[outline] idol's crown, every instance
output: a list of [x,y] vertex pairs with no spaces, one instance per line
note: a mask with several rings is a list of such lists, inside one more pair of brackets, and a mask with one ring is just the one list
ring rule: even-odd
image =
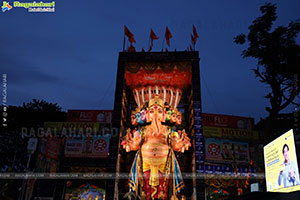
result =
[[148,106],[149,108],[154,105],[158,105],[162,107],[163,109],[164,107],[164,102],[161,98],[160,99],[158,95],[157,95],[149,101],[149,105]]

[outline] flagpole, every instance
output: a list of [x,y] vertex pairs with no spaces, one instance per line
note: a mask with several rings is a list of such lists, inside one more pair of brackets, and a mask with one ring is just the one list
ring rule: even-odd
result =
[[123,53],[125,50],[125,35],[124,33],[123,44]]
[[148,52],[150,48],[150,43],[151,33],[148,41]]

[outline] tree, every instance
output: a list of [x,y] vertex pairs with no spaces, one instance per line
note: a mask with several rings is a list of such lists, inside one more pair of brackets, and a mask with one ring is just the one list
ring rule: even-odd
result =
[[266,107],[266,111],[269,113],[267,126],[270,127],[275,121],[280,111],[281,111],[289,105],[293,104],[299,108],[300,104],[295,101],[299,95],[299,88],[300,78],[299,74],[300,66],[300,47],[295,40],[297,37],[300,30],[300,20],[292,21],[286,26],[279,26],[272,31],[273,22],[277,19],[276,11],[277,7],[273,4],[267,3],[259,8],[262,14],[262,15],[253,21],[249,27],[249,31],[248,35],[242,34],[238,35],[234,39],[235,44],[245,44],[247,40],[249,44],[247,49],[243,50],[242,54],[243,58],[250,57],[257,59],[257,64],[256,69],[253,69],[254,74],[259,81],[270,86],[271,90],[265,97],[270,101],[270,107]]
[[23,106],[25,109],[40,110],[47,112],[61,112],[61,107],[59,107],[57,103],[53,104],[54,103],[49,103],[43,100],[39,100],[33,99],[33,102],[25,103],[27,104],[23,103]]
[[[33,101],[28,103],[23,103],[23,106],[8,106],[8,126],[4,128],[0,135],[0,173],[9,172],[24,172],[28,158],[27,151],[27,145],[28,137],[22,137],[21,133],[23,127],[28,129],[42,127],[45,121],[65,121],[66,117],[66,113],[61,111],[61,108],[57,104],[49,103],[43,100],[39,100],[33,99]],[[9,199],[9,197],[13,197],[10,199],[17,199],[19,194],[18,190],[22,183],[22,180],[10,180],[4,179],[0,181],[0,199]],[[31,164],[35,162],[33,158]],[[3,109],[3,105],[1,108]]]

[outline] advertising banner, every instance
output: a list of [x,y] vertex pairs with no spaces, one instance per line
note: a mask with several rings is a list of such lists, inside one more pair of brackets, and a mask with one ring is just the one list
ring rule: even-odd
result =
[[87,131],[85,130],[90,130],[89,132],[91,133],[93,130],[94,132],[99,130],[99,123],[87,122],[46,122],[45,121],[44,126],[47,132],[48,130],[49,129],[59,131],[67,131],[72,130],[70,131],[78,130],[82,130]]
[[60,139],[56,137],[47,137],[46,152],[46,156],[53,159],[58,160],[59,150]]
[[223,139],[207,138],[205,140],[205,156],[206,160],[222,162],[233,162],[234,160],[238,163],[245,163],[249,162],[249,148],[248,143],[244,142],[240,142]]
[[83,137],[77,137],[69,138],[66,140],[65,149],[65,157],[78,157],[99,158],[105,158],[108,156],[109,144],[111,136],[111,135],[108,134],[103,136]]
[[229,138],[245,140],[258,140],[259,138],[259,133],[256,131],[247,130],[237,129],[226,128],[218,127],[214,127],[204,126],[203,129],[203,135],[206,137],[212,137]]
[[225,115],[215,114],[202,113],[203,125],[204,126],[222,127],[227,128],[244,129],[248,130],[252,130],[254,126],[254,118],[251,118],[236,116]]
[[266,184],[268,192],[291,192],[296,190],[300,190],[299,174],[299,170],[297,160],[294,138],[293,130],[290,130],[270,143],[264,147],[265,172]]
[[70,122],[90,122],[107,123],[111,123],[112,121],[112,110],[68,110],[67,115],[67,121]]
[[41,138],[40,141],[39,149],[40,149],[39,155],[37,160],[36,171],[39,172],[55,172],[57,171],[59,166],[58,167],[59,161],[58,163],[59,150],[60,140],[57,138],[53,137],[49,137],[47,138]]

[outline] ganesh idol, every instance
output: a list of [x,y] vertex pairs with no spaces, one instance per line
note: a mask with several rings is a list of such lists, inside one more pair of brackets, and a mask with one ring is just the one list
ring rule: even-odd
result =
[[[184,197],[181,193],[184,187],[184,185],[179,166],[174,151],[183,152],[188,150],[191,145],[190,140],[184,130],[172,130],[165,122],[168,115],[166,110],[170,106],[165,104],[165,100],[156,94],[153,98],[149,98],[149,101],[142,106],[144,109],[133,111],[131,117],[131,121],[134,126],[138,124],[136,117],[140,118],[141,114],[145,111],[144,125],[132,130],[128,129],[126,134],[121,144],[124,149],[128,152],[133,151],[137,151],[131,168],[129,180],[129,189],[143,200],[150,200],[154,199],[171,200],[183,199]],[[181,124],[181,113],[174,107],[170,114],[173,113],[173,117],[169,118],[171,122],[177,125]]]

